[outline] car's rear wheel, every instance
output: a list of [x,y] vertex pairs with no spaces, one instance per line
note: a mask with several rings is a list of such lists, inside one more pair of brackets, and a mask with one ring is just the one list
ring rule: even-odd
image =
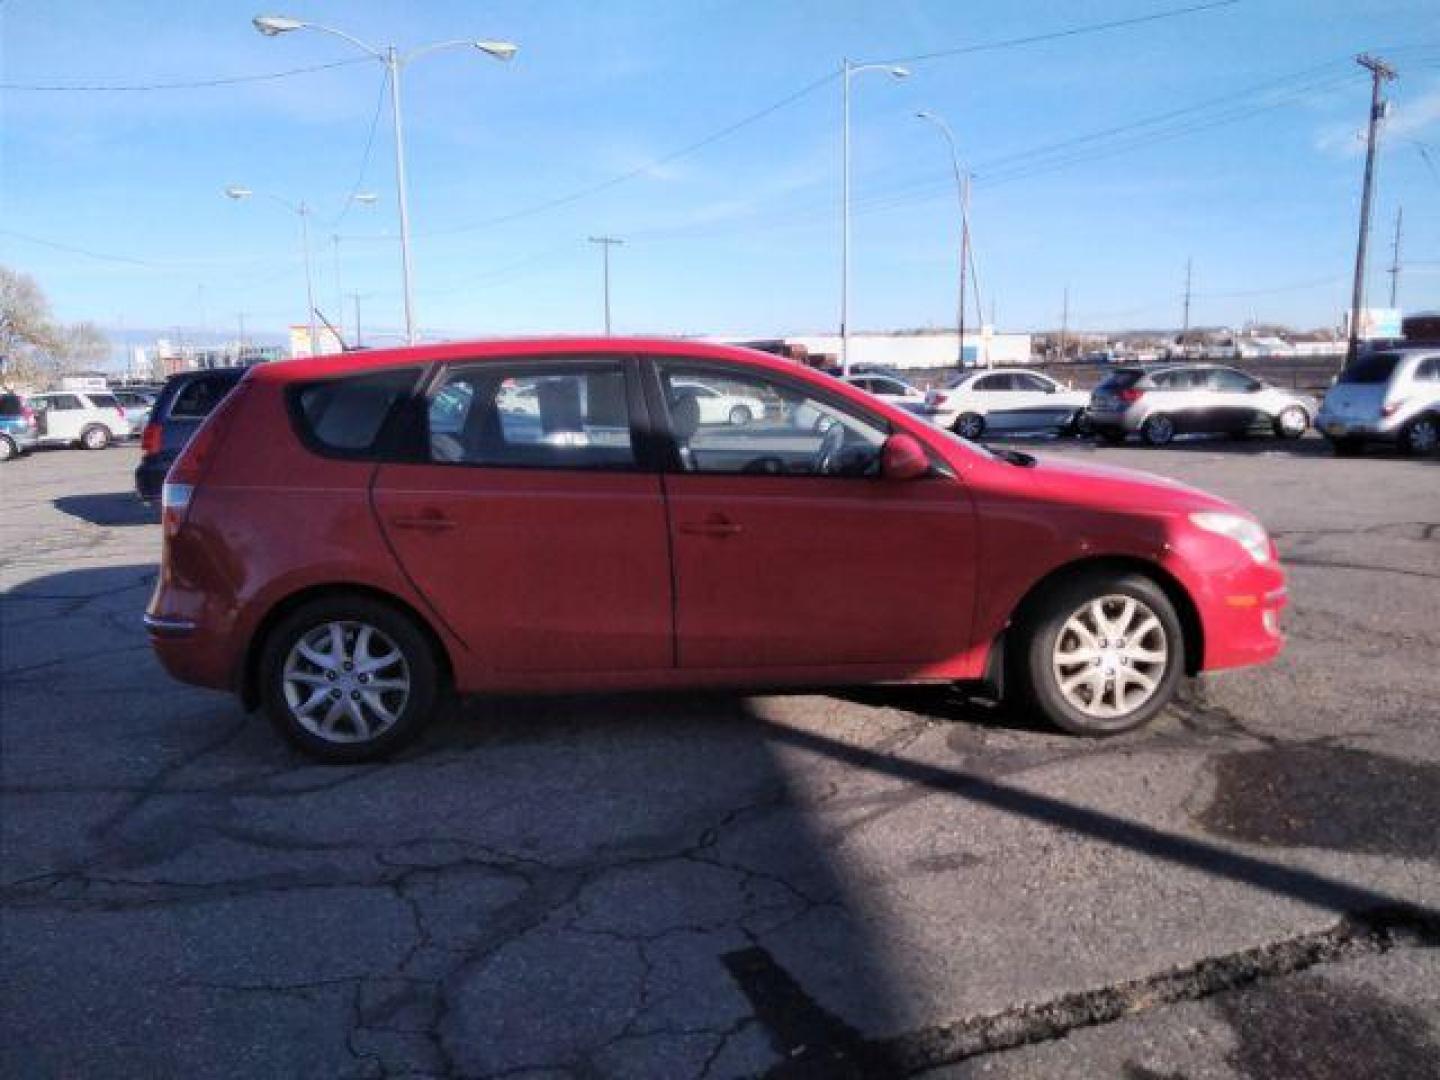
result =
[[328,597],[305,604],[282,620],[265,640],[260,664],[261,696],[269,718],[288,741],[319,759],[340,763],[373,759],[390,753],[414,737],[429,718],[438,697],[439,667],[429,640],[411,618],[391,606],[365,597]]
[[1410,421],[1401,432],[1400,442],[1402,449],[1408,454],[1417,456],[1433,453],[1440,447],[1440,416],[1432,414],[1425,414]]
[[985,419],[981,415],[971,412],[961,413],[951,428],[958,436],[974,442],[983,435],[986,425]]
[[1115,734],[1142,726],[1170,701],[1184,672],[1184,635],[1173,605],[1160,587],[1146,576],[1124,573],[1094,573],[1058,585],[1041,599],[1031,618],[1021,628],[1019,681],[1028,700],[1054,724],[1073,733],[1095,736]]
[[110,431],[102,425],[95,424],[83,429],[81,436],[81,443],[84,448],[90,450],[101,450],[106,448],[111,440]]
[[1290,440],[1301,438],[1309,427],[1309,417],[1305,410],[1298,406],[1291,406],[1284,409],[1276,415],[1273,424],[1274,433],[1278,438]]
[[748,407],[741,405],[736,405],[730,410],[729,417],[729,423],[733,426],[745,426],[752,422],[752,414]]
[[0,435],[0,461],[8,461],[17,456],[19,452],[17,444],[8,436]]
[[1156,414],[1147,418],[1141,428],[1142,437],[1147,444],[1153,446],[1163,446],[1169,444],[1173,439],[1176,433],[1175,421],[1166,414]]

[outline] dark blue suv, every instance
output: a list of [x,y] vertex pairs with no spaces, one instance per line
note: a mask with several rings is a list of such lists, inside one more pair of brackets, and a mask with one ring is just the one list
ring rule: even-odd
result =
[[168,379],[155,402],[141,441],[142,458],[135,474],[136,488],[140,498],[149,504],[159,502],[165,477],[171,465],[204,419],[239,382],[245,372],[245,368],[221,368],[180,373]]

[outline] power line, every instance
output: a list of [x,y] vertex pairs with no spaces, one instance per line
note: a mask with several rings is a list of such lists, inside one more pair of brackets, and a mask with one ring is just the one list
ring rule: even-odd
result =
[[275,72],[204,79],[143,84],[42,84],[0,83],[0,90],[23,92],[139,92],[209,88],[274,80],[323,71],[369,61],[368,56],[335,61],[323,64]]
[[[813,93],[838,78],[840,73],[831,71],[764,107],[695,141],[640,166],[569,193],[505,214],[465,225],[430,231],[419,235],[428,236],[446,235],[496,226],[569,204],[605,191],[709,146]],[[1131,18],[1069,27],[1061,30],[874,62],[887,64],[930,60],[984,51],[995,51],[1131,26],[1236,5],[1242,0],[1212,0],[1212,2]]]
[[389,84],[389,71],[388,67],[383,70],[379,93],[369,127],[365,145],[356,179],[345,199],[338,216],[326,226],[331,231],[338,229],[354,204],[363,184],[370,160],[374,140]]
[[980,52],[1016,47],[1128,27],[1233,6],[1242,0],[1214,0],[1211,2],[1100,23],[1087,24],[1066,29],[991,42],[873,61],[880,64],[912,63]]

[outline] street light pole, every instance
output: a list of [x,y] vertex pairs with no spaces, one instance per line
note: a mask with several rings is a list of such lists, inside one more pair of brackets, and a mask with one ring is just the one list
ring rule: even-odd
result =
[[433,52],[461,47],[472,47],[502,62],[512,60],[519,47],[508,41],[462,39],[440,42],[420,47],[402,55],[393,44],[380,50],[341,30],[284,16],[261,16],[252,19],[256,30],[267,37],[307,29],[339,37],[385,66],[390,87],[395,150],[396,190],[401,237],[402,275],[406,342],[413,345],[416,339],[413,299],[412,273],[400,81],[401,69],[420,56]]
[[853,75],[870,70],[884,70],[898,80],[909,76],[909,70],[903,67],[881,64],[855,64],[845,57],[842,61],[842,239],[840,329],[840,346],[842,375],[849,376],[849,310],[851,167],[850,110],[850,83]]
[[[961,221],[961,234],[959,280],[957,312],[957,366],[964,367],[964,339],[966,320],[966,305],[967,271],[972,258],[970,236],[970,173],[962,170],[952,129],[944,119],[926,109],[916,113],[917,117],[934,125],[944,137],[948,145],[959,204]],[[976,286],[976,306],[977,318],[982,318],[977,281]]]
[[[308,219],[312,212],[303,200],[296,204],[269,192],[261,192],[261,194],[296,214],[300,219],[307,302],[307,317],[309,332],[309,344],[311,355],[316,355],[317,338]],[[252,189],[238,185],[231,185],[225,189],[225,195],[236,202],[252,197],[255,193]]]
[[603,254],[603,290],[605,335],[610,337],[612,332],[611,317],[610,260],[610,250],[613,246],[623,244],[623,239],[609,236],[588,237],[590,242],[601,246]]

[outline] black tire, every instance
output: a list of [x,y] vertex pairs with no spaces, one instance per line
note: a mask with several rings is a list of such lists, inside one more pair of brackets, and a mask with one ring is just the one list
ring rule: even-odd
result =
[[951,428],[954,433],[970,441],[974,441],[982,437],[987,426],[983,416],[970,412],[959,415]]
[[15,442],[9,437],[4,435],[0,435],[0,462],[8,461],[18,456],[19,449]]
[[1364,450],[1364,439],[1353,437],[1336,437],[1329,440],[1334,455],[1338,457],[1358,457]]
[[1400,435],[1399,444],[1404,453],[1413,456],[1435,453],[1440,446],[1440,414],[1426,413],[1413,419],[1405,426]]
[[1158,447],[1167,445],[1174,440],[1176,426],[1174,420],[1166,414],[1158,413],[1150,416],[1145,420],[1141,428],[1141,436],[1147,445]]
[[1276,437],[1283,440],[1294,440],[1303,437],[1310,425],[1310,419],[1305,410],[1299,406],[1290,406],[1278,412],[1273,421],[1273,430]]
[[[1010,679],[1020,697],[1060,729],[1085,736],[1107,736],[1129,731],[1144,725],[1170,702],[1184,674],[1185,645],[1180,621],[1167,595],[1152,579],[1136,573],[1097,571],[1059,582],[1035,601],[1028,614],[1016,628],[1017,637]],[[1092,601],[1109,597],[1136,600],[1155,616],[1163,633],[1165,661],[1162,671],[1149,670],[1157,684],[1150,694],[1131,711],[1104,719],[1088,714],[1067,700],[1056,673],[1055,653],[1068,621]]]
[[108,447],[112,437],[108,428],[99,424],[92,424],[81,431],[80,444],[86,450],[102,450]]
[[731,426],[744,426],[750,424],[753,418],[750,410],[745,405],[736,405],[730,411],[728,419]]
[[[413,739],[431,717],[441,697],[441,669],[430,640],[410,616],[389,605],[367,597],[341,595],[318,599],[303,605],[283,619],[271,630],[262,646],[259,669],[260,699],[270,720],[285,739],[312,757],[331,763],[352,763],[385,757]],[[286,697],[285,663],[302,638],[330,623],[362,624],[380,632],[401,654],[410,686],[393,723],[371,738],[342,741],[326,738],[304,726]],[[331,690],[332,698],[344,692]]]

